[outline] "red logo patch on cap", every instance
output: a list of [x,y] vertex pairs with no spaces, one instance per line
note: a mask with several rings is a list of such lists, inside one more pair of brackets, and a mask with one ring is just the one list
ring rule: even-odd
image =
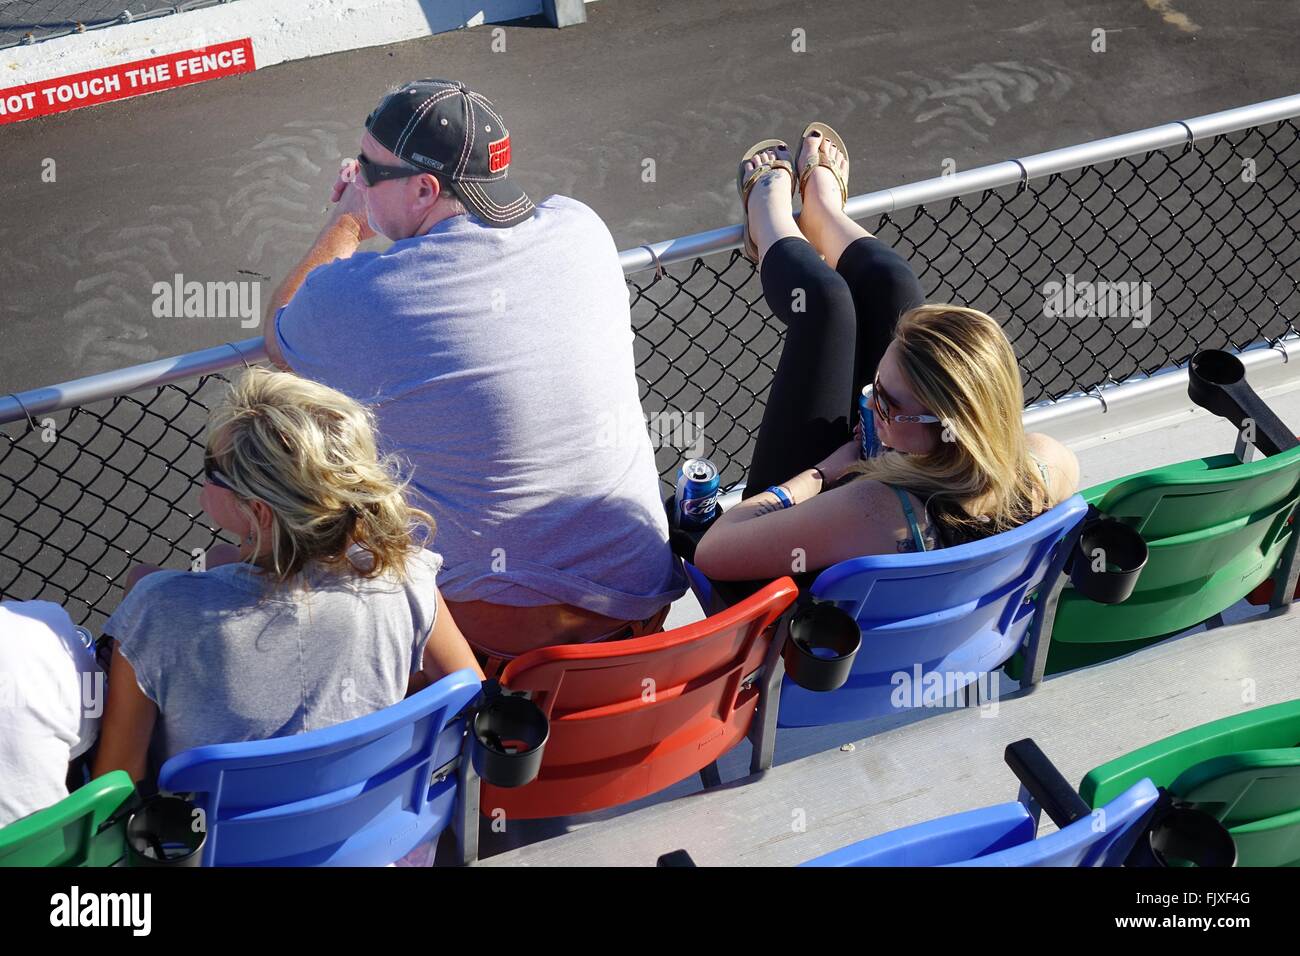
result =
[[489,171],[494,173],[507,168],[510,161],[510,139],[508,135],[501,139],[489,144]]

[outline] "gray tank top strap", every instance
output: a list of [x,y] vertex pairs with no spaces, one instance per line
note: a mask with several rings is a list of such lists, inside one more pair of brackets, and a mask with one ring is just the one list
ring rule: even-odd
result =
[[1030,452],[1030,456],[1036,464],[1038,468],[1045,485],[1050,489],[1050,485],[1049,470],[1047,464],[1037,456]]

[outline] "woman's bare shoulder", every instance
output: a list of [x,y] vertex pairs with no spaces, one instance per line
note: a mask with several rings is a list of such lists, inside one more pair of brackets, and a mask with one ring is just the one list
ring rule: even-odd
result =
[[847,507],[851,506],[858,509],[866,508],[867,513],[879,510],[890,502],[897,504],[898,498],[890,485],[880,481],[863,477],[845,481],[823,493],[834,496]]
[[1054,497],[1062,500],[1077,491],[1080,473],[1078,458],[1066,445],[1044,433],[1026,433],[1026,445],[1029,451],[1048,465],[1053,486]]
[[862,554],[874,554],[903,552],[915,550],[914,538],[903,508],[903,494],[906,498],[929,551],[939,547],[937,530],[932,523],[923,499],[911,492],[900,493],[893,486],[874,479],[860,478],[848,484],[830,490],[825,494],[841,496],[840,500],[846,527],[851,523],[856,527]]

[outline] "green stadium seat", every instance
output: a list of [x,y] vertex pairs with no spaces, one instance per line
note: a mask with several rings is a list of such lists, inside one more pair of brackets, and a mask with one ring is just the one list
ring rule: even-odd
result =
[[1171,795],[1213,815],[1227,827],[1237,846],[1239,866],[1300,866],[1300,699],[1247,712],[1199,726],[1156,742],[1093,769],[1083,779],[1079,792],[1091,808],[1100,807],[1144,777],[1168,789]]
[[[1048,675],[1112,659],[1212,619],[1269,580],[1294,577],[1295,551],[1292,517],[1300,500],[1300,448],[1244,464],[1231,454],[1195,459],[1126,476],[1080,492],[1087,502],[1140,532],[1151,553],[1133,594],[1123,604],[1103,605],[1088,600],[1067,586],[1061,593],[1053,627],[1046,671]],[[1011,677],[1018,677],[1021,663],[1019,654],[1006,667]],[[1289,599],[1292,588],[1274,587]]]
[[58,803],[11,823],[0,831],[0,867],[102,867],[114,865],[125,855],[125,815],[105,826],[132,796],[135,790],[129,774],[119,770],[107,774],[85,785]]

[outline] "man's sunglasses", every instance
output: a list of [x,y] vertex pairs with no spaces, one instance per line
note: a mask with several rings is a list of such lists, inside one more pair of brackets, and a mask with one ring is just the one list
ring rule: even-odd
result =
[[437,175],[427,170],[418,169],[410,166],[383,165],[372,162],[361,152],[356,158],[360,177],[366,187],[372,187],[385,180],[405,178],[424,174]]
[[941,419],[935,416],[927,414],[913,415],[892,415],[892,406],[887,395],[882,389],[877,375],[874,381],[872,397],[875,409],[882,419],[900,424],[916,423],[921,424],[940,423]]

